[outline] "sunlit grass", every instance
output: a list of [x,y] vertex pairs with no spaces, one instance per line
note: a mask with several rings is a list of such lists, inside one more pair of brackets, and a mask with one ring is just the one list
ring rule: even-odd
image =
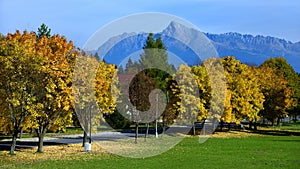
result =
[[13,168],[232,168],[254,168],[300,168],[300,149],[299,145],[300,141],[300,137],[296,136],[265,136],[249,135],[246,137],[235,137],[211,138],[199,145],[198,137],[187,137],[172,149],[159,155],[147,158],[133,158],[123,157],[104,152],[102,148],[95,144],[91,147],[95,151],[91,153],[85,153],[80,145],[62,146],[57,146],[55,149],[50,147],[42,154],[37,154],[32,150],[24,150],[17,152],[17,156],[10,156],[6,152],[1,154],[1,163],[2,167]]

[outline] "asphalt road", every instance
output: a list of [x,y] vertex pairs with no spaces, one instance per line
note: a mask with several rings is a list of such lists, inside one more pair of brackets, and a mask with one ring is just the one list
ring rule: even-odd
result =
[[[78,144],[82,143],[83,134],[78,134],[74,135],[67,135],[48,137],[46,136],[44,139],[44,146],[73,144]],[[121,139],[127,138],[131,138],[135,136],[134,133],[130,133],[110,132],[100,132],[102,133],[92,134],[92,141],[99,141],[104,140],[102,141]],[[21,139],[17,139],[16,149],[17,148],[34,148],[38,146],[38,138],[23,138]],[[5,139],[1,141],[0,142],[0,151],[3,150],[10,150],[11,143],[11,139]],[[139,134],[139,136],[143,136],[145,134]]]
[[[46,133],[46,137],[44,139],[44,146],[58,145],[75,144],[81,144],[82,142],[83,134],[68,135],[52,136],[48,137]],[[129,131],[119,132],[102,132],[94,134],[92,134],[92,141],[104,141],[120,139],[131,138],[135,137],[135,135],[134,130],[127,130]],[[38,138],[36,137],[34,138],[27,138],[17,139],[16,149],[17,148],[33,148],[38,146]],[[172,129],[168,130],[166,130],[166,133],[186,133],[192,128],[186,127],[172,127]],[[0,140],[0,151],[3,150],[10,150],[11,143],[11,139],[3,139],[5,140]],[[139,137],[143,137],[145,132],[146,131],[143,130],[139,131]],[[154,129],[150,129],[149,131],[149,135],[154,135],[155,133]],[[162,131],[161,128],[158,132],[159,135]]]

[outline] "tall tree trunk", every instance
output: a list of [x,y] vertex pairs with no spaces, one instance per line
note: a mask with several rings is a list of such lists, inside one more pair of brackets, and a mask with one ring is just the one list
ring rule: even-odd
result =
[[136,121],[135,126],[135,142],[137,145],[138,141],[138,123]]
[[213,118],[212,122],[214,122],[212,124],[213,126],[212,131],[212,135],[218,127],[218,119],[217,118]]
[[21,128],[19,136],[19,139],[22,139],[23,129]]
[[163,127],[162,129],[163,129],[162,133],[162,137],[165,133],[166,129],[166,123],[165,114],[163,117],[163,125],[162,123]]
[[85,130],[84,131],[83,136],[82,147],[84,147],[87,139],[87,134]]
[[254,122],[254,129],[256,132],[257,128],[257,122]]
[[10,154],[16,154],[14,153],[16,145],[16,141],[18,133],[18,130],[14,130],[13,137],[12,138],[12,142],[10,152]]
[[257,128],[257,119],[255,117],[254,125],[254,129],[256,132]]
[[149,123],[146,123],[146,130],[144,140],[146,142],[148,136],[149,130]]
[[193,136],[197,135],[196,134],[195,125],[193,121],[192,124]]
[[203,135],[206,135],[206,128],[205,121],[203,121],[202,124],[202,130],[201,131]]
[[229,121],[228,126],[228,131],[232,130],[231,129],[231,123]]
[[38,132],[38,148],[37,152],[43,152],[43,143],[45,134],[47,129],[45,128],[47,127],[41,126],[40,125]]
[[249,121],[249,130],[252,130],[252,121]]
[[223,128],[224,123],[221,119],[220,126],[220,127],[221,133]]
[[38,143],[38,148],[37,152],[43,152],[43,142],[45,134],[46,133],[40,133],[38,137],[39,138]]
[[280,122],[280,118],[277,118],[277,126],[279,126]]
[[293,120],[295,124],[297,121],[297,114],[295,114]]

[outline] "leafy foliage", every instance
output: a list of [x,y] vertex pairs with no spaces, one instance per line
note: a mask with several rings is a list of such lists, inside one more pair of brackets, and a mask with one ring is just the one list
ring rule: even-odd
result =
[[[179,117],[180,123],[186,124],[190,124],[194,127],[194,122],[196,121],[200,121],[206,118],[207,113],[207,109],[205,109],[205,105],[206,101],[204,98],[199,98],[199,93],[198,84],[195,77],[191,71],[190,67],[184,64],[180,65],[177,71],[175,76],[175,80],[177,83],[172,86],[172,91],[173,93],[177,93],[177,97],[181,99],[181,101],[179,101],[174,105],[176,109],[179,113],[178,115]],[[193,134],[195,135],[195,131]]]
[[[100,120],[103,120],[103,113],[112,113],[114,112],[119,92],[117,88],[117,83],[118,79],[115,75],[116,71],[115,65],[107,64],[103,61],[98,62],[97,58],[87,55],[79,55],[76,62],[75,68],[75,72],[73,76],[73,98],[75,105],[77,116],[81,125],[85,132],[95,132],[97,128],[100,124]],[[84,140],[85,143],[85,137]]]
[[293,92],[288,85],[288,81],[283,77],[283,74],[278,74],[274,69],[264,65],[263,65],[259,67],[259,77],[262,91],[265,97],[264,108],[260,113],[262,117],[266,118],[272,122],[273,125],[277,119],[278,123],[280,119],[286,117],[287,113],[287,109],[292,105],[292,96]]
[[[20,130],[29,128],[36,129],[39,137],[39,144],[38,151],[42,151],[42,146],[43,138],[46,132],[51,126],[55,125],[59,131],[71,122],[72,107],[71,102],[71,78],[74,61],[76,57],[76,52],[75,48],[71,42],[67,42],[66,37],[55,35],[50,38],[44,36],[37,40],[35,32],[27,33],[25,30],[22,35],[18,30],[13,34],[8,34],[5,38],[1,40],[1,54],[0,63],[4,66],[1,72],[1,89],[5,94],[5,98],[2,102],[8,104],[8,111],[12,124],[14,132],[13,143],[11,152],[13,154],[15,138]],[[9,117],[4,112],[4,117]]]
[[72,122],[72,113],[73,111],[71,99],[72,87],[71,89],[72,81],[72,75],[76,57],[78,53],[75,47],[72,42],[68,42],[64,36],[55,35],[50,38],[46,36],[41,37],[38,41],[36,47],[38,52],[36,53],[43,59],[40,68],[41,73],[39,85],[36,86],[37,88],[36,94],[37,98],[38,112],[34,118],[37,124],[37,132],[40,140],[38,151],[42,151],[42,140],[45,134],[50,127],[56,127],[57,130],[65,130],[65,127]]
[[228,115],[229,117],[223,117],[223,119],[230,119],[231,121],[238,122],[243,119],[247,119],[250,121],[258,121],[258,115],[259,111],[263,109],[264,96],[260,90],[260,87],[255,72],[255,68],[251,69],[247,65],[243,64],[238,61],[233,57],[226,57],[222,59],[225,71],[227,82],[228,93],[230,96],[230,104],[227,100],[226,111],[224,115]]
[[278,57],[276,58],[271,58],[265,61],[262,65],[263,66],[265,66],[270,67],[274,69],[274,73],[278,74],[280,76],[282,75],[285,80],[287,80],[287,84],[288,86],[292,91],[293,92],[291,98],[292,98],[292,102],[288,109],[288,111],[291,116],[295,116],[296,119],[296,115],[299,114],[300,100],[300,81],[299,74],[297,74],[291,65],[282,57]]
[[32,119],[37,113],[37,109],[40,105],[36,104],[37,96],[35,95],[40,79],[39,75],[41,74],[40,65],[42,58],[35,55],[37,51],[35,47],[36,43],[36,37],[33,32],[29,33],[25,31],[21,34],[18,30],[15,34],[7,34],[7,36],[0,41],[0,63],[2,67],[0,71],[0,85],[1,91],[4,95],[1,102],[7,104],[4,109],[2,117],[5,118],[4,121],[7,121],[8,116],[11,121],[13,132],[13,136],[11,149],[10,153],[14,154],[15,147],[17,134],[19,133],[21,129],[25,129],[36,125]]

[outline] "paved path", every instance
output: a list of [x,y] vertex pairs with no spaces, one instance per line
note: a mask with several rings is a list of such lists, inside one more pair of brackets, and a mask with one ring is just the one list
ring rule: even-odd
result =
[[[77,134],[73,135],[67,135],[55,136],[47,137],[47,134],[44,140],[44,146],[56,145],[69,144],[78,144],[82,143],[83,134]],[[94,141],[109,140],[113,140],[127,138],[131,138],[135,136],[135,134],[134,133],[130,133],[110,132],[100,132],[102,133],[92,134],[92,140]],[[17,139],[17,143],[16,148],[32,148],[37,147],[38,143],[38,138],[36,137],[34,138],[27,138]],[[5,139],[0,141],[0,151],[3,150],[9,150],[11,145],[11,139]],[[139,134],[139,136],[143,136],[145,134]]]

